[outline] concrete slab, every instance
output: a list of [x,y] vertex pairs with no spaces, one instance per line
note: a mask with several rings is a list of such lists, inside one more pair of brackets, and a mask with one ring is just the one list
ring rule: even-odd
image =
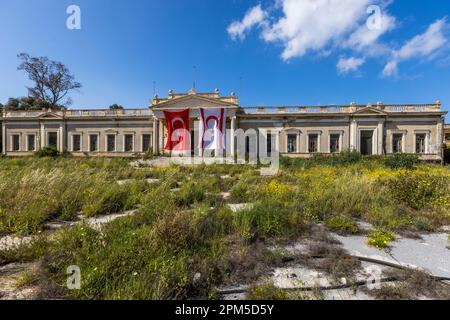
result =
[[24,237],[5,236],[5,237],[0,238],[0,251],[4,251],[17,249],[21,247],[22,245],[26,245],[32,242],[33,238],[34,240],[36,238],[32,236]]
[[303,287],[328,287],[336,284],[330,279],[324,273],[313,270],[299,266],[295,266],[297,267],[276,268],[271,279],[276,287],[283,289],[289,289]]
[[237,212],[245,210],[249,210],[253,208],[254,204],[250,203],[242,203],[238,204],[228,204],[228,206],[233,212]]
[[132,210],[122,213],[102,216],[89,218],[86,220],[87,224],[92,228],[96,230],[100,230],[102,226],[110,222],[122,217],[133,216],[136,212],[136,210]]
[[35,284],[31,284],[22,287],[18,286],[18,282],[21,277],[27,273],[35,273],[38,267],[38,263],[12,263],[7,265],[0,267],[0,300],[30,300],[35,299],[39,290],[38,286]]
[[149,184],[155,184],[159,182],[161,180],[159,179],[146,179],[146,182]]
[[126,180],[120,180],[116,181],[117,184],[121,186],[124,185],[131,183],[133,180],[129,179],[124,179]]
[[430,273],[435,276],[450,277],[450,255],[448,235],[444,233],[428,234],[422,235],[422,239],[412,239],[404,238],[400,236],[396,235],[396,241],[391,243],[389,251],[383,250],[379,250],[367,244],[367,238],[362,236],[355,236],[345,237],[334,234],[332,235],[342,243],[344,248],[352,255],[361,256],[409,267],[418,268]]
[[227,192],[221,192],[220,194],[223,199],[225,200],[230,198],[231,197],[231,193]]

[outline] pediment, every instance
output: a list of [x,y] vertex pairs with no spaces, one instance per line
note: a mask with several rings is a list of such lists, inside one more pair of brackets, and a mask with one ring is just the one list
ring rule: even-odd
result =
[[166,101],[152,107],[154,110],[173,109],[196,109],[201,107],[205,108],[212,107],[222,107],[237,108],[239,107],[235,104],[218,99],[196,95],[189,95],[178,98],[170,99]]
[[387,113],[383,111],[373,107],[365,107],[361,109],[360,109],[353,113],[356,115],[387,115]]
[[53,112],[47,112],[45,113],[44,113],[40,115],[39,116],[40,119],[51,119],[60,120],[64,118],[60,115]]

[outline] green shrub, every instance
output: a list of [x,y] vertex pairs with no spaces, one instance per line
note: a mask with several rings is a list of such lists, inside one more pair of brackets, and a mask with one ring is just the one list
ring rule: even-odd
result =
[[41,230],[41,227],[44,222],[47,221],[48,217],[36,208],[34,210],[30,208],[29,210],[25,210],[14,214],[8,213],[4,210],[0,209],[0,231],[5,231],[9,233],[16,233],[24,235],[35,233]]
[[125,186],[121,186],[113,184],[104,189],[95,187],[96,190],[93,192],[88,194],[87,200],[82,209],[83,214],[89,217],[95,216],[99,215],[110,214],[121,212],[130,208],[128,201],[129,197],[129,189]]
[[[419,173],[413,172],[409,172],[400,174],[390,179],[387,184],[391,193],[394,198],[403,202],[412,208],[419,210],[427,206],[436,204],[441,199],[446,199],[446,195],[448,198],[449,178],[447,177],[438,175],[430,174],[423,172]],[[446,205],[445,200],[443,204]]]
[[406,229],[413,226],[413,216],[410,209],[409,210],[393,203],[391,199],[387,199],[386,203],[381,203],[373,206],[368,213],[367,213],[362,217],[372,224],[378,227],[386,228],[392,230],[397,230]]
[[279,203],[275,202],[270,199],[267,199],[260,202],[255,203],[251,209],[239,211],[234,215],[234,226],[237,233],[242,237],[249,240],[251,239],[278,236],[287,236],[294,235],[300,232],[303,224],[303,218],[294,210],[290,210]]
[[34,153],[35,155],[36,156],[40,158],[46,157],[50,157],[54,158],[59,156],[60,154],[56,147],[52,146],[47,146],[40,149]]
[[395,235],[391,232],[384,230],[378,229],[373,231],[367,235],[368,239],[368,244],[375,247],[379,249],[382,249],[387,247],[389,242],[393,241],[395,239]]
[[266,300],[270,301],[283,300],[287,300],[289,299],[287,293],[281,289],[280,289],[276,287],[272,284],[265,284],[257,286],[256,286],[249,289],[246,293],[246,299],[251,300]]
[[154,159],[155,156],[154,155],[153,150],[151,150],[147,151],[143,156],[143,159],[148,160]]
[[204,200],[205,196],[205,192],[201,185],[195,182],[191,181],[181,186],[180,190],[175,194],[175,203],[180,207],[187,207],[192,204],[196,202],[200,202]]
[[433,226],[427,218],[423,217],[420,217],[415,220],[415,224],[416,228],[420,231],[431,232],[435,229],[434,228]]
[[346,217],[342,216],[333,216],[328,219],[327,218],[326,224],[328,228],[335,230],[340,233],[349,234],[356,234],[358,231],[358,229],[353,221]]
[[408,154],[396,153],[398,154],[391,155],[386,157],[384,161],[385,165],[390,168],[393,169],[398,169],[402,168],[407,169],[414,169],[420,162],[419,158],[417,155],[413,154]]
[[355,163],[359,162],[362,158],[362,156],[360,152],[354,150],[352,151],[345,151],[338,154],[332,156],[330,160],[331,160],[331,164],[346,165]]

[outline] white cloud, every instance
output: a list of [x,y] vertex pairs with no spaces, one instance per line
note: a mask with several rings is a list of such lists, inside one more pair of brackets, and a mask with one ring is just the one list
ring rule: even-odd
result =
[[358,70],[368,59],[381,58],[387,61],[383,71],[383,76],[391,76],[397,74],[399,64],[403,61],[416,58],[425,58],[432,59],[448,41],[445,30],[449,28],[445,17],[430,25],[427,31],[413,38],[398,50],[393,50],[391,46],[396,42],[382,43],[382,36],[396,28],[398,20],[388,12],[388,7],[395,0],[273,0],[272,4],[265,9],[259,4],[249,10],[241,21],[235,21],[228,26],[227,32],[233,40],[243,40],[251,29],[256,27],[260,29],[261,39],[266,42],[280,44],[283,49],[280,57],[285,61],[311,53],[315,53],[322,57],[336,53],[341,56],[337,64],[337,71],[342,74]]
[[352,57],[348,58],[340,58],[338,63],[337,66],[339,73],[346,74],[346,73],[355,71],[361,66],[365,63],[365,59],[359,58]]
[[[387,13],[381,13],[379,19],[378,24],[375,28],[370,28],[365,24],[356,29],[344,43],[344,47],[358,51],[366,50],[371,47],[375,45],[381,36],[387,32],[393,30],[396,25],[396,19],[392,16]],[[375,46],[378,50],[380,46]]]
[[233,40],[244,40],[246,36],[246,32],[255,26],[263,24],[266,17],[266,12],[262,10],[261,5],[259,4],[249,10],[241,21],[235,21],[229,25],[227,29],[228,33]]
[[362,19],[366,17],[366,10],[371,0],[305,0],[301,1],[295,0],[280,0],[282,3],[283,16],[272,25],[265,28],[262,35],[264,40],[268,42],[281,42],[285,48],[282,54],[282,60],[288,60],[295,57],[300,57],[304,55],[309,51],[319,51],[326,50],[341,43],[349,33],[355,30],[361,23]]
[[413,58],[422,58],[431,56],[444,46],[448,41],[443,31],[448,28],[446,18],[443,18],[430,25],[425,33],[416,36],[410,40],[398,50],[394,51],[391,58],[386,65],[383,71],[383,75],[387,77],[394,76],[398,73],[398,64],[403,61],[409,60]]

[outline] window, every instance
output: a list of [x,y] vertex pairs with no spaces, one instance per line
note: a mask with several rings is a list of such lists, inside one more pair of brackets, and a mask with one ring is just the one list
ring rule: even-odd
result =
[[90,147],[89,151],[92,152],[97,152],[98,150],[98,135],[96,134],[92,134],[88,137],[90,137],[89,142],[90,140],[89,147]]
[[403,134],[393,134],[392,147],[393,153],[402,153],[403,151]]
[[266,150],[268,155],[270,155],[272,151],[272,134],[268,133],[267,136],[267,143],[266,148],[267,148]]
[[58,137],[57,132],[49,132],[48,135],[48,146],[51,146],[57,148],[58,144]]
[[450,141],[450,133],[446,133],[445,136],[445,141]]
[[124,143],[125,147],[124,151],[127,152],[132,152],[134,148],[133,143],[134,145],[134,140],[133,142],[134,136],[131,134],[126,134],[124,137]]
[[250,152],[250,138],[251,137],[247,136],[245,138],[245,153],[247,156]]
[[142,139],[142,150],[143,152],[147,152],[150,151],[151,147],[151,142],[152,138],[150,134],[143,134]]
[[330,153],[336,153],[340,151],[340,134],[331,134],[330,137]]
[[116,150],[116,135],[112,134],[108,134],[110,135],[107,135],[107,152],[115,152]]
[[12,135],[12,151],[20,151],[20,135],[14,134],[16,135]]
[[35,151],[36,149],[35,139],[35,135],[33,134],[29,134],[27,137],[27,151]]
[[426,134],[417,134],[416,137],[416,153],[421,154],[427,153],[426,152]]
[[72,136],[72,151],[75,152],[80,152],[81,150],[81,135],[77,134]]
[[309,137],[308,150],[309,153],[317,153],[318,151],[318,134],[311,134],[307,137]]
[[288,134],[287,139],[287,152],[289,153],[293,153],[297,152],[297,135],[295,134]]

